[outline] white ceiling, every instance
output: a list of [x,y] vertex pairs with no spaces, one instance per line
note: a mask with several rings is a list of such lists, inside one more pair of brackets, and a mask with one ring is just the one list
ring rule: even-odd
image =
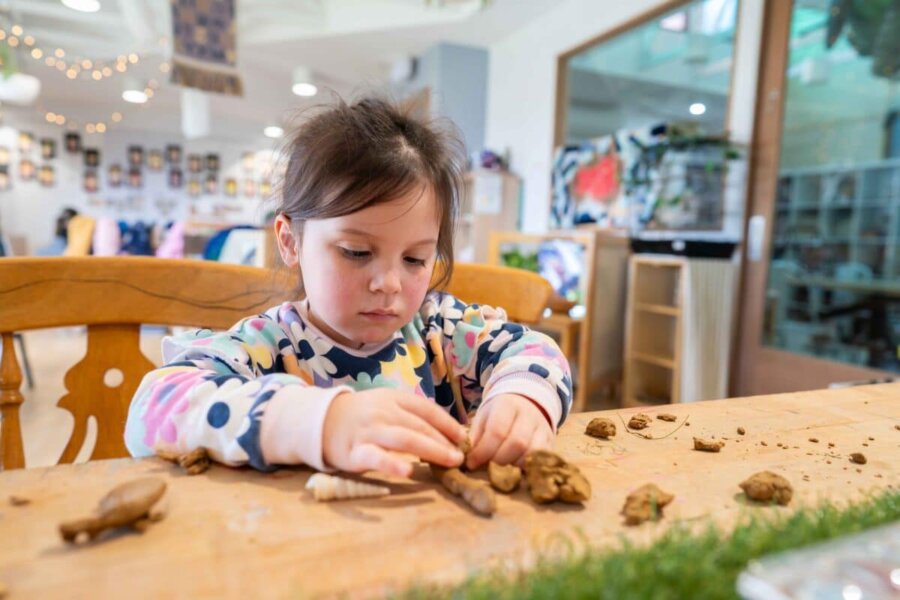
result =
[[[386,86],[391,63],[401,57],[418,55],[437,43],[446,42],[486,47],[538,17],[556,4],[553,0],[493,0],[481,11],[481,0],[237,0],[238,62],[244,85],[243,99],[211,94],[213,137],[243,141],[260,136],[263,125],[286,122],[297,110],[329,98],[325,93],[307,101],[290,93],[292,68],[301,65],[311,68],[323,86],[345,96]],[[12,115],[27,112],[59,112],[82,123],[104,120],[111,129],[148,129],[176,133],[180,131],[180,89],[169,82],[158,66],[170,56],[171,14],[168,0],[101,0],[101,11],[92,14],[80,13],[63,6],[59,0],[0,0],[0,15],[8,17],[5,29],[17,23],[44,49],[64,48],[68,56],[98,60],[114,60],[119,54],[139,53],[143,59],[128,71],[144,81],[156,79],[161,87],[146,106],[131,105],[121,100],[123,76],[118,73],[100,81],[67,78],[64,73],[31,58],[27,51],[18,51],[18,68],[41,79],[43,89],[35,107],[25,109],[3,106],[3,111]],[[119,125],[111,124],[109,117],[116,110],[125,116]]]

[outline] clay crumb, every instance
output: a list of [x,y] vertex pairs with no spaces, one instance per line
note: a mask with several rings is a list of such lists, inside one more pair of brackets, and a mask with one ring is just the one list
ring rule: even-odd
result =
[[760,444],[760,445],[764,446],[768,446],[768,445],[765,441],[761,441]]
[[9,495],[9,501],[10,505],[15,506],[24,506],[30,504],[31,500],[25,497],[16,495]]
[[829,449],[830,448],[834,447],[835,444],[831,442],[829,442],[828,445]]
[[690,422],[686,421],[685,420],[684,426],[688,427],[690,426]]
[[737,429],[737,433],[740,435],[745,435],[746,432],[744,428],[742,427],[738,427]]
[[500,465],[492,461],[490,461],[488,468],[489,479],[492,486],[497,490],[504,493],[510,493],[517,489],[522,478],[522,473],[520,468],[515,465]]
[[896,425],[895,424],[894,428],[899,431],[900,431],[900,424]]
[[869,444],[864,442],[863,441],[862,446],[867,447],[869,446]]
[[793,489],[790,483],[782,476],[769,471],[763,471],[753,475],[738,485],[747,497],[753,500],[764,502],[773,502],[783,505],[787,505],[791,500],[793,493]]
[[575,465],[570,464],[557,454],[546,450],[534,450],[526,454],[524,462],[524,472],[530,495],[535,502],[546,503],[558,500],[568,503],[581,503],[591,498],[591,487],[589,482]]
[[857,468],[856,471],[857,473],[861,473],[863,471],[859,468]]
[[862,453],[856,452],[850,455],[851,462],[858,464],[867,464],[867,459]]
[[827,460],[826,462],[827,464],[831,464],[833,463],[829,460]]
[[694,437],[693,440],[694,446],[694,450],[709,452],[720,452],[721,448],[724,447],[725,443],[719,440],[710,440],[703,438]]
[[674,496],[660,489],[654,484],[646,484],[628,495],[621,512],[624,516],[626,525],[638,525],[648,520],[657,520],[662,517],[662,509],[672,501]]
[[673,422],[677,421],[677,419],[676,415],[671,414],[667,413],[662,413],[657,415],[657,419],[668,422]]
[[810,440],[809,441],[813,443],[817,443],[819,442],[818,438],[812,437],[808,439]]
[[157,455],[161,458],[179,465],[187,475],[194,475],[201,474],[210,468],[210,459],[207,450],[201,447],[187,453],[179,454],[162,450],[157,450]]
[[598,417],[591,420],[586,427],[585,432],[587,435],[603,439],[607,439],[616,435],[616,424],[610,419],[602,417]]
[[640,430],[645,428],[651,423],[651,419],[647,414],[639,413],[633,416],[632,416],[628,423],[629,429]]
[[868,440],[870,441],[874,441],[875,439],[875,438],[870,436],[869,438],[868,436]]

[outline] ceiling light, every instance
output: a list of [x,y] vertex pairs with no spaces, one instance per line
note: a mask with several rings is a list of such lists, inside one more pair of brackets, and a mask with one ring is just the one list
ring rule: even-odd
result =
[[125,101],[133,103],[142,104],[146,102],[148,98],[144,90],[145,86],[139,84],[134,78],[126,77],[124,83],[124,87],[122,97]]
[[312,83],[313,77],[311,71],[307,68],[302,66],[294,68],[293,75],[293,79],[292,92],[296,95],[306,97],[310,97],[315,96],[318,90],[316,85]]
[[77,11],[90,13],[99,11],[101,6],[99,0],[61,0],[62,4],[69,8]]
[[698,116],[704,114],[706,111],[706,107],[703,103],[694,103],[690,105],[689,110],[692,115],[696,115]]
[[272,138],[281,138],[284,132],[282,128],[277,126],[266,126],[263,132],[265,136]]

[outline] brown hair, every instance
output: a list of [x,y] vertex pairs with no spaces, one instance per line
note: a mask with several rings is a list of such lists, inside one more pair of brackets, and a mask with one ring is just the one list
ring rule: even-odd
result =
[[440,287],[449,280],[453,267],[453,238],[458,210],[463,148],[458,136],[448,127],[412,117],[412,108],[405,110],[383,99],[367,97],[349,105],[341,100],[303,123],[290,140],[287,147],[287,163],[277,211],[290,219],[295,232],[302,236],[302,225],[306,220],[344,216],[376,204],[397,199],[420,185],[431,189],[438,203],[439,227],[437,255],[442,275],[435,287]]

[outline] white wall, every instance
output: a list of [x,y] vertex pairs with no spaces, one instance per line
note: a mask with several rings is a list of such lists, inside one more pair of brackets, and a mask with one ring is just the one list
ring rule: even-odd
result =
[[[502,152],[509,148],[512,170],[523,178],[523,230],[542,233],[548,227],[556,92],[556,64],[558,55],[662,4],[661,0],[566,0],[527,26],[491,46],[488,76],[488,99],[486,147]],[[728,129],[737,141],[749,141],[752,129],[763,2],[759,0],[740,1],[733,85]]]

